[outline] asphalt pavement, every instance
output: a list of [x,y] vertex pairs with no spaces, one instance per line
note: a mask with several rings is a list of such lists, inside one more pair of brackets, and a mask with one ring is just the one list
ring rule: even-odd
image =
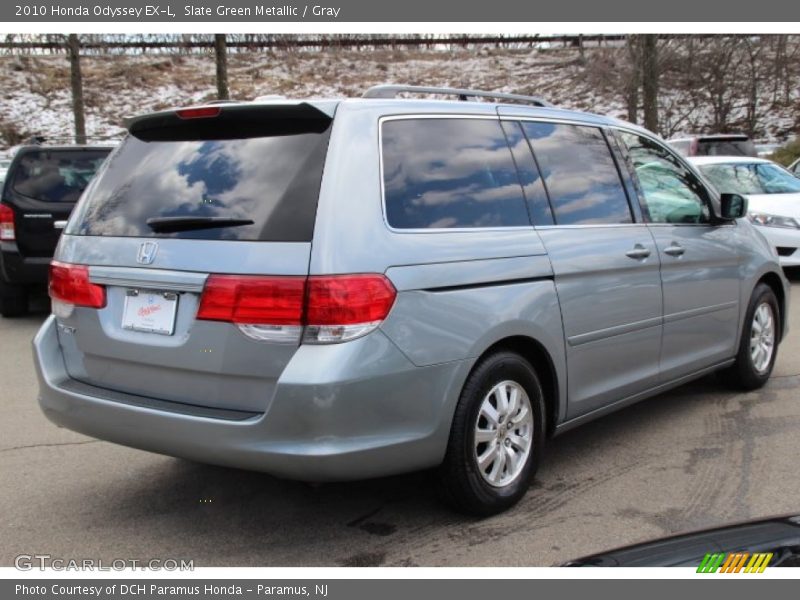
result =
[[93,440],[52,425],[39,411],[29,342],[46,316],[44,309],[24,319],[0,319],[0,400],[4,408],[0,422],[0,566],[12,566],[18,554],[44,554],[67,559],[193,559],[196,566],[547,566],[590,553],[673,533],[777,514],[800,514],[797,462],[800,427],[800,276],[794,275],[791,333],[781,346],[773,377],[764,389],[746,395],[725,390],[713,375],[646,401],[562,435],[551,442],[535,484],[520,505],[505,514],[480,521],[449,512],[435,497],[432,472],[354,483],[313,486],[249,472],[198,464]]

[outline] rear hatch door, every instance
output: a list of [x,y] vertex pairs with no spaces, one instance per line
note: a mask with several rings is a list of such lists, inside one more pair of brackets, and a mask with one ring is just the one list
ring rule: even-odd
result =
[[[273,105],[237,105],[213,107],[204,113],[166,112],[131,121],[129,135],[107,164],[71,219],[57,256],[61,262],[88,266],[91,283],[105,287],[107,305],[99,309],[78,307],[62,318],[59,335],[70,376],[78,381],[117,392],[206,407],[263,412],[278,378],[300,344],[290,327],[252,328],[226,321],[220,305],[198,317],[204,293],[207,299],[213,281],[227,283],[261,276],[278,283],[264,293],[279,305],[297,289],[295,282],[304,280],[308,273],[314,224],[334,105],[322,109],[302,102]],[[224,305],[235,297],[246,302],[261,293],[245,286],[231,290],[221,286],[215,299]]]

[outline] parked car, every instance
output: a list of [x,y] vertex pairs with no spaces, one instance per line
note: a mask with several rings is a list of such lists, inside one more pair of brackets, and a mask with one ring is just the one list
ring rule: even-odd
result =
[[721,193],[735,193],[748,196],[749,202],[749,218],[775,248],[784,267],[796,266],[800,264],[800,180],[782,167],[770,161],[763,159],[724,157],[699,157],[690,159]]
[[27,312],[29,292],[47,286],[48,268],[60,234],[59,224],[65,222],[81,194],[112,148],[103,146],[49,146],[31,145],[19,147],[10,163],[0,199],[0,314],[4,317],[19,316]]
[[758,157],[765,158],[769,157],[782,147],[782,144],[772,143],[765,143],[763,144],[755,144],[756,153]]
[[794,174],[795,176],[800,177],[800,158],[796,159],[790,166],[789,164],[788,170]]
[[670,139],[668,143],[684,156],[746,156],[755,157],[759,155],[755,145],[748,136],[741,134],[714,134],[712,135],[697,135]]
[[[614,119],[554,108],[535,98],[464,90],[379,85],[359,99],[237,103],[166,110],[128,120],[128,136],[85,194],[62,236],[51,270],[53,312],[34,339],[42,410],[52,422],[88,435],[145,450],[309,481],[360,479],[436,467],[442,495],[460,510],[485,516],[509,508],[526,493],[548,437],[713,371],[743,389],[756,389],[768,380],[786,327],[788,284],[769,245],[744,216],[747,202],[737,194],[717,195],[668,145],[644,129]],[[395,98],[405,92],[491,98],[497,103]],[[640,172],[659,164],[658,187]]]
[[693,567],[698,573],[749,572],[761,572],[770,567],[800,567],[800,516],[789,515],[751,521],[670,536],[603,552],[567,562],[562,566],[579,567]]

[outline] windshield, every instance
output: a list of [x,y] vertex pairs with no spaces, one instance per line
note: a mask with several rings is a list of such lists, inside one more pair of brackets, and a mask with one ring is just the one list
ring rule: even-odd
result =
[[700,169],[721,193],[753,194],[773,194],[800,193],[800,180],[784,169],[776,165],[768,163],[728,163],[720,164],[701,165]]
[[75,203],[109,153],[111,149],[61,150],[43,149],[27,151],[19,160],[13,171],[12,189],[20,195],[40,201],[52,203]]

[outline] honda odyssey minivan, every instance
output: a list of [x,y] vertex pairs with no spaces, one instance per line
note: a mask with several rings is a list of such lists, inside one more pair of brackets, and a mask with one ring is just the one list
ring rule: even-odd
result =
[[[226,103],[162,111],[128,120],[128,136],[101,169],[70,218],[51,267],[52,313],[34,340],[42,409],[51,421],[84,434],[148,451],[312,481],[360,479],[435,467],[443,496],[460,510],[485,516],[506,509],[525,495],[549,437],[715,370],[731,385],[753,390],[768,381],[786,325],[788,286],[771,247],[746,219],[746,200],[734,194],[719,195],[664,142],[644,129],[610,118],[555,108],[535,98],[468,90],[379,86],[358,99]],[[418,98],[423,94],[492,102]]]

